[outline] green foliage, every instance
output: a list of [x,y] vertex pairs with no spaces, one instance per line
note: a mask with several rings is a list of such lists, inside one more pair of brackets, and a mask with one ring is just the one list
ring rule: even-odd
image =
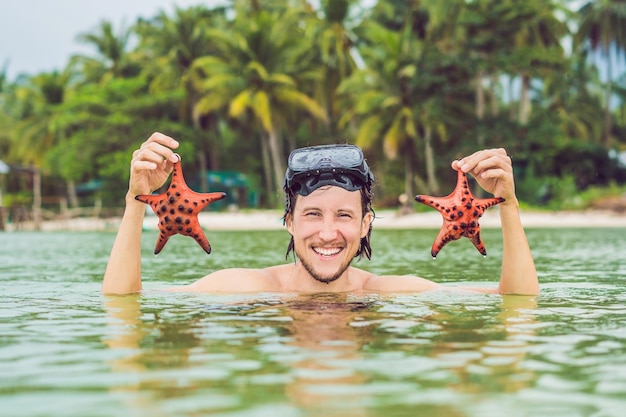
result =
[[[434,192],[453,175],[449,161],[485,147],[506,147],[514,162],[518,196],[524,203],[554,208],[573,207],[600,194],[626,183],[626,173],[608,153],[609,149],[626,150],[625,74],[615,74],[604,83],[589,56],[624,65],[624,7],[617,1],[587,1],[579,11],[566,10],[559,1],[436,0],[420,1],[379,0],[371,9],[362,9],[360,2],[323,0],[318,11],[303,2],[236,2],[212,9],[200,5],[144,18],[131,27],[116,28],[104,20],[93,32],[80,34],[77,39],[93,47],[94,54],[72,57],[64,70],[11,80],[0,70],[0,157],[8,163],[40,167],[49,190],[61,190],[67,184],[103,180],[99,193],[105,205],[120,206],[127,185],[130,155],[154,130],[179,138],[187,176],[196,177],[208,169],[244,171],[269,207],[279,187],[288,151],[295,146],[346,141],[362,145],[378,179],[376,194],[382,205],[394,206],[400,193]],[[575,40],[571,56],[561,46],[570,36]],[[618,106],[608,108],[609,91]],[[571,34],[567,28],[579,26],[579,31]]]
[[566,200],[564,207],[566,209],[586,209],[594,206],[596,203],[608,198],[623,198],[626,194],[626,185],[619,185],[615,182],[611,182],[608,186],[592,186],[585,190]]
[[574,179],[570,176],[562,177],[546,176],[538,177],[533,175],[529,175],[516,184],[516,190],[519,198],[528,204],[536,206],[545,206],[551,209],[564,209],[563,204],[577,194]]

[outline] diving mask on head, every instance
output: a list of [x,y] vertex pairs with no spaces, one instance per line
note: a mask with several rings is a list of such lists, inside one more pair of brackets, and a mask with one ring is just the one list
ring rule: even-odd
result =
[[285,175],[284,188],[302,196],[306,196],[322,186],[337,186],[350,191],[356,191],[365,186],[371,186],[374,180],[373,174],[371,173],[360,148],[354,145],[341,144],[325,145],[302,148],[292,151],[288,160],[288,168]]

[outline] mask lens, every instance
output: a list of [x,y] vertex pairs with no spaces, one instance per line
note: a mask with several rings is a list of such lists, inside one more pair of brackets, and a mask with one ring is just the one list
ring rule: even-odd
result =
[[357,146],[344,144],[346,145],[325,145],[296,149],[290,154],[284,184],[285,189],[291,188],[299,194],[306,195],[323,185],[335,185],[351,191],[356,190],[365,184],[371,185],[374,179],[364,158],[362,151]]
[[337,146],[306,148],[300,149],[293,152],[289,160],[289,167],[295,172],[310,171],[308,170],[317,169],[321,167],[330,168],[353,168],[363,164],[363,156],[359,149],[350,145],[335,145]]

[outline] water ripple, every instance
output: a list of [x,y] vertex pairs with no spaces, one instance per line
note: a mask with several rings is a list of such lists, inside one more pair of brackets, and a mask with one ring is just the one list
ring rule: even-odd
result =
[[[292,294],[223,295],[166,293],[155,289],[192,280],[216,268],[246,264],[254,267],[283,262],[281,249],[286,243],[284,233],[212,233],[218,256],[198,255],[194,242],[175,242],[157,259],[150,255],[155,238],[148,233],[143,243],[147,292],[127,297],[101,297],[100,280],[114,235],[93,233],[10,234],[11,250],[0,252],[0,399],[4,413],[14,416],[123,415],[313,416],[364,416],[415,415],[416,409],[433,416],[467,416],[512,415],[621,416],[626,406],[626,270],[623,260],[626,244],[622,230],[529,230],[542,282],[542,294],[537,297],[515,297],[440,291],[421,294],[375,295],[339,294],[300,296]],[[499,274],[499,236],[496,230],[485,234],[490,256],[484,260],[467,241],[445,250],[435,262],[428,258],[431,236],[424,231],[383,231],[375,249],[375,261],[358,265],[378,272],[422,275],[447,284],[491,285]],[[254,250],[242,254],[239,249],[249,243]]]

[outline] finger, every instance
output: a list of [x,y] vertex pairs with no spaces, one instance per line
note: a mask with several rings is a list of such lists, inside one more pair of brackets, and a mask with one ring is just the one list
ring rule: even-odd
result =
[[141,159],[150,160],[156,163],[165,160],[169,161],[173,163],[178,162],[178,157],[172,149],[163,145],[153,142],[144,144],[136,155],[137,158]]
[[467,161],[479,159],[483,159],[486,157],[497,155],[505,155],[507,154],[505,149],[503,148],[493,148],[491,149],[486,149],[474,152],[474,153],[470,155],[463,158],[462,159],[462,160]]
[[506,172],[512,172],[512,167],[509,156],[504,155],[493,155],[476,163],[471,172],[475,175],[481,175],[485,171],[493,169],[500,169]]
[[481,171],[478,175],[479,177],[483,179],[497,179],[505,177],[508,173],[508,172],[503,169],[499,168],[492,168]]
[[143,160],[138,160],[133,162],[132,166],[134,171],[139,172],[137,171],[153,170],[157,168],[157,163],[149,161]]
[[178,158],[174,158],[171,150],[179,147],[179,142],[172,138],[159,132],[155,132],[141,145],[140,150],[149,147],[154,150],[163,149],[167,149],[170,151],[163,151],[164,158],[176,162]]
[[161,160],[166,160],[170,161],[174,163],[178,161],[178,156],[176,156],[173,150],[163,145],[153,142],[145,144],[140,151],[140,156],[145,155],[152,158],[156,157]]
[[495,155],[506,155],[506,151],[500,148],[498,149],[487,149],[478,151],[474,153],[459,160],[459,165],[461,166],[468,165],[472,167],[480,161]]
[[479,151],[461,159],[457,162],[457,166],[464,172],[478,173],[492,164],[498,165],[509,163],[510,165],[510,158],[508,158],[506,151],[502,148],[495,149],[490,149]]
[[155,132],[143,143],[146,144],[154,142],[174,149],[178,147],[179,143],[174,139],[166,135],[159,132]]

